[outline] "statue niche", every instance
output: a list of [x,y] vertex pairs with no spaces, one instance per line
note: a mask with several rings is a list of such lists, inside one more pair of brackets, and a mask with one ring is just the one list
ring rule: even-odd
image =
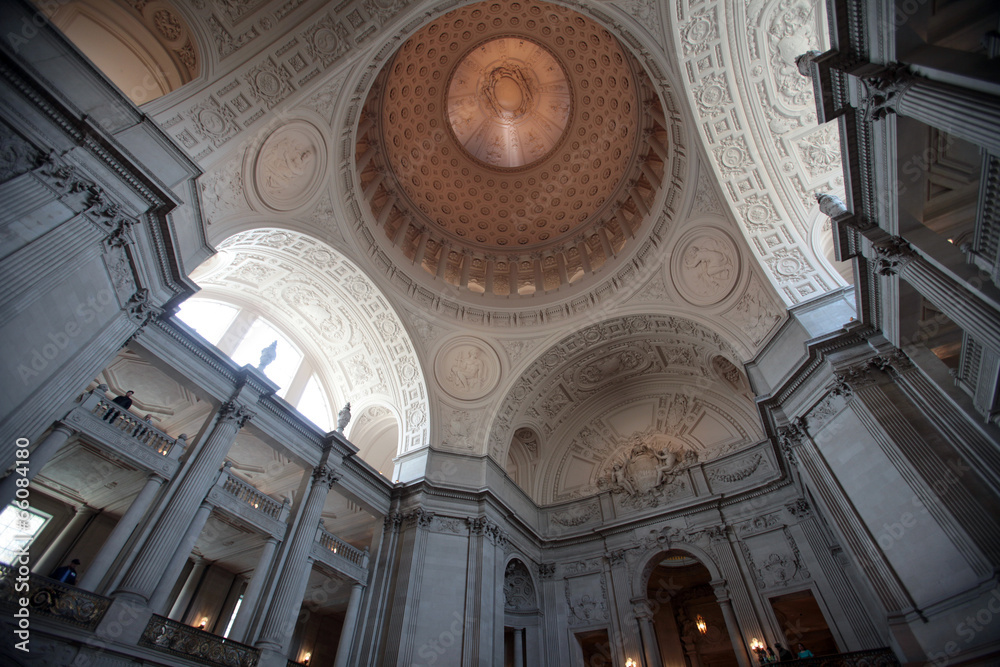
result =
[[610,469],[599,478],[597,484],[599,488],[610,490],[612,494],[621,495],[620,502],[624,505],[632,507],[656,507],[687,487],[680,471],[698,461],[697,452],[677,446],[662,434],[634,433],[611,457]]

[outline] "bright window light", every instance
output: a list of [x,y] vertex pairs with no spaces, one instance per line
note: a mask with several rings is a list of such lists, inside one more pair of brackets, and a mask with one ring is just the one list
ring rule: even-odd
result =
[[228,638],[231,630],[243,601],[245,595],[241,594],[238,599],[235,605],[226,628],[223,634],[223,637]]
[[259,365],[262,350],[277,340],[276,358],[265,369],[266,376],[281,388],[277,393],[283,398],[304,355],[297,350],[285,336],[277,331],[272,325],[262,318],[257,318],[232,355],[232,359],[239,365],[250,365],[255,367]]
[[323,430],[328,432],[334,428],[333,418],[326,394],[317,376],[313,375],[308,382],[300,399],[297,406],[298,411]]
[[30,507],[23,512],[11,504],[0,513],[0,562],[9,563],[23,550],[28,548],[51,517]]
[[182,303],[176,316],[192,328],[207,341],[213,345],[217,345],[237,315],[239,309],[233,306],[210,300],[195,298],[191,298]]

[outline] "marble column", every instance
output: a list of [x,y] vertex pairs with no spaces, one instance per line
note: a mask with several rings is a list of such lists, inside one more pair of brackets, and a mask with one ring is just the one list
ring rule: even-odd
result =
[[188,558],[198,538],[214,507],[215,506],[203,501],[176,549],[171,552],[171,557],[157,585],[149,599],[148,607],[155,613],[164,613],[167,601]]
[[663,667],[661,655],[656,637],[655,628],[653,624],[653,614],[647,602],[641,602],[633,604],[633,612],[639,628],[639,632],[643,648],[645,667]]
[[300,519],[289,547],[288,554],[280,572],[271,603],[262,623],[260,637],[256,643],[257,647],[283,654],[287,649],[295,627],[295,623],[310,573],[312,560],[310,554],[315,542],[322,510],[331,487],[340,477],[331,466],[321,465],[313,469],[312,482]]
[[66,553],[98,510],[84,504],[76,508],[74,516],[44,553],[35,563],[32,571],[43,576],[48,576],[51,571],[63,564],[63,560],[71,560],[74,555]]
[[889,111],[914,119],[994,152],[1000,152],[1000,134],[995,130],[1000,124],[1000,98],[994,95],[913,75],[899,65],[891,65],[884,70],[863,79],[869,91],[867,106],[871,115],[877,118]]
[[352,588],[338,645],[334,667],[349,667],[352,648],[354,644],[354,637],[358,623],[362,595],[365,587],[360,583],[353,583]]
[[1000,352],[1000,314],[978,294],[949,276],[932,264],[900,237],[891,238],[873,245],[874,267],[881,275],[897,275],[929,300],[950,319],[979,342],[996,352]]
[[266,580],[266,576],[271,564],[278,541],[274,536],[268,536],[253,572],[248,586],[243,595],[243,599],[229,635],[234,640],[240,642],[246,642],[246,634],[253,615],[257,608],[258,602]]
[[513,663],[514,667],[524,667],[524,628],[518,628],[514,630],[514,636],[513,649],[514,653],[513,658]]
[[194,559],[193,565],[177,598],[166,616],[174,620],[184,622],[183,615],[195,592],[208,565],[208,561],[203,557],[199,556]]
[[253,413],[235,402],[228,402],[220,408],[215,426],[173,495],[115,594],[131,597],[136,601],[149,601],[168,566],[177,544],[182,539],[205,496],[215,482],[224,459],[239,431],[252,418]]
[[105,541],[97,556],[87,568],[79,584],[80,588],[90,591],[96,591],[113,563],[120,554],[130,536],[139,522],[146,514],[154,498],[165,480],[157,474],[153,473],[147,477],[147,482],[132,502],[127,510],[117,523],[111,533]]
[[744,643],[728,593],[725,581],[715,580],[710,582],[722,611],[730,638],[740,667],[752,667],[752,663],[745,648]]
[[[0,481],[0,508],[5,508],[15,499],[18,479],[25,479],[32,480],[76,431],[61,423],[57,423],[45,438],[31,451],[27,460],[29,465],[24,466],[25,475],[19,472],[20,468],[13,468],[8,475]],[[15,441],[15,445],[20,449],[20,445]],[[15,451],[12,447],[11,451]]]

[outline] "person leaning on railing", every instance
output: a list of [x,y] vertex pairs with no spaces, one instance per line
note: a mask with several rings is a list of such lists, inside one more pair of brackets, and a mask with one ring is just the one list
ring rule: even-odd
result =
[[111,401],[122,409],[116,410],[109,406],[109,408],[104,417],[105,421],[113,422],[116,415],[129,409],[133,402],[131,397],[135,392],[129,389],[124,396],[118,396]]

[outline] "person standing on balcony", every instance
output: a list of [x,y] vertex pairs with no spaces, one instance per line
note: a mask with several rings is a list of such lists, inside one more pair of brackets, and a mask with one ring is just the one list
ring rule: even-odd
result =
[[105,421],[113,422],[116,415],[129,409],[133,402],[131,397],[135,392],[129,389],[124,396],[115,397],[112,401],[116,405],[120,406],[121,410],[114,410],[110,406],[104,417]]
[[77,578],[77,573],[76,566],[80,565],[81,561],[74,558],[68,565],[64,565],[56,569],[51,573],[50,578],[72,586],[76,584]]

